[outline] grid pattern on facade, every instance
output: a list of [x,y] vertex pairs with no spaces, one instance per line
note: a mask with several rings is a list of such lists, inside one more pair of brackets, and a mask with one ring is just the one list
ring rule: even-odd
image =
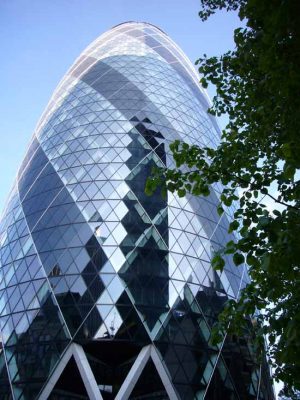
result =
[[[82,346],[103,398],[115,398],[129,372],[134,366],[142,349],[149,345],[155,347],[165,375],[154,372],[158,364],[148,361],[130,398],[139,398],[157,390],[155,398],[168,398],[164,375],[179,399],[267,399],[273,397],[268,384],[260,378],[260,367],[255,360],[250,338],[236,340],[225,335],[222,345],[217,347],[209,344],[212,324],[227,298],[236,298],[248,279],[245,268],[237,269],[229,258],[223,273],[213,271],[210,265],[211,254],[229,240],[228,226],[232,209],[219,217],[215,211],[220,190],[216,184],[207,198],[179,197],[170,193],[165,200],[158,191],[150,198],[144,194],[145,181],[153,166],[173,166],[169,145],[175,138],[203,146],[217,146],[219,138],[216,123],[206,114],[207,98],[197,83],[193,68],[181,51],[163,32],[149,24],[127,23],[116,27],[95,41],[79,58],[59,85],[42,117],[21,167],[2,219],[0,235],[0,326],[3,349],[0,354],[0,380],[7,399],[31,399],[39,397],[63,356],[74,342]],[[53,398],[87,398],[84,386],[75,389],[69,386],[66,371],[54,386]],[[67,367],[75,373],[76,363],[71,359]],[[113,351],[118,358],[111,357]]]

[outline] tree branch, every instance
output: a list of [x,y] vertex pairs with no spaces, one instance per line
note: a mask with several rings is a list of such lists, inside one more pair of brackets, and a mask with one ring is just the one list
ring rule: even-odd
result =
[[[280,199],[278,199],[269,193],[266,193],[265,196],[269,196],[273,201],[286,207],[290,209],[293,209],[297,211],[300,211],[300,208],[297,207],[279,200]],[[202,174],[202,171],[198,169],[193,170],[188,172],[183,172],[179,170],[181,174],[181,175],[186,176],[188,177],[190,174],[195,173]],[[233,177],[232,180],[238,181],[242,183],[247,184],[249,185],[250,183],[245,180],[244,181],[241,177],[235,176],[233,180]],[[231,175],[230,175],[231,177],[233,176]]]

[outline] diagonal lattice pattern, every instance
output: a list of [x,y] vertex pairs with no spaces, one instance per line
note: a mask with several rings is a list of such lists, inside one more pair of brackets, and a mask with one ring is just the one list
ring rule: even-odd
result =
[[[217,146],[219,139],[219,131],[215,120],[207,114],[208,100],[190,63],[179,48],[158,28],[144,23],[126,23],[113,28],[90,45],[75,62],[55,91],[39,123],[17,177],[2,218],[0,237],[0,328],[3,347],[0,351],[0,397],[4,399],[43,399],[44,393],[55,399],[76,398],[148,398],[209,399],[271,399],[272,395],[266,371],[256,362],[250,339],[246,337],[235,341],[225,335],[222,346],[216,347],[209,344],[212,325],[227,298],[236,298],[248,279],[246,269],[236,269],[229,260],[223,273],[214,272],[210,265],[211,254],[229,240],[228,226],[232,209],[219,218],[216,212],[220,187],[214,185],[208,198],[178,197],[170,192],[165,200],[158,191],[152,198],[144,194],[145,181],[153,166],[173,166],[168,145],[176,138],[202,146]],[[89,384],[70,384],[70,376],[87,377],[87,370],[93,375]],[[136,376],[134,389],[129,390],[131,376]],[[84,358],[85,373],[79,368]],[[62,361],[68,363],[62,373]]]

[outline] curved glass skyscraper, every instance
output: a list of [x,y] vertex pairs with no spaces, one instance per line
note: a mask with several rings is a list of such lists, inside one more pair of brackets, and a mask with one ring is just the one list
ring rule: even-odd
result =
[[215,146],[219,140],[218,128],[213,118],[206,113],[208,101],[191,64],[179,48],[159,29],[149,24],[129,22],[115,27],[95,40],[78,58],[56,89],[37,127],[8,200],[1,223],[0,314],[1,344],[0,351],[0,399],[40,399],[268,399],[272,398],[266,366],[258,364],[255,360],[250,339],[225,336],[219,347],[208,344],[212,326],[227,297],[235,298],[248,279],[246,269],[236,269],[229,260],[223,273],[213,272],[210,263],[211,254],[230,239],[228,229],[230,210],[220,218],[216,211],[220,187],[214,185],[208,198],[178,197],[170,193],[164,200],[158,191],[150,198],[144,194],[145,181],[153,166],[173,166],[168,144],[177,139],[203,146]]

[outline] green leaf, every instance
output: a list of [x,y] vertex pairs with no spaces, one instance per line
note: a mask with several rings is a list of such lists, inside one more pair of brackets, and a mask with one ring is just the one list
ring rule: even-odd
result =
[[207,80],[205,78],[201,78],[200,81],[201,84],[203,88],[207,88],[208,86]]
[[220,215],[221,216],[224,212],[224,210],[222,206],[220,204],[217,208],[218,215]]
[[212,265],[213,269],[223,271],[225,264],[225,262],[221,255],[217,253],[218,254],[215,254],[212,260]]
[[287,180],[291,180],[294,176],[296,172],[296,170],[295,166],[288,163],[285,163],[284,169],[283,170],[282,177]]
[[240,265],[240,264],[244,263],[245,259],[243,254],[239,253],[235,253],[233,256],[233,261],[236,266]]
[[182,188],[183,189],[178,189],[178,191],[177,192],[179,197],[181,198],[185,196],[186,194],[186,190]]
[[236,220],[234,220],[234,221],[230,223],[228,231],[230,233],[238,229],[239,227],[239,222]]

